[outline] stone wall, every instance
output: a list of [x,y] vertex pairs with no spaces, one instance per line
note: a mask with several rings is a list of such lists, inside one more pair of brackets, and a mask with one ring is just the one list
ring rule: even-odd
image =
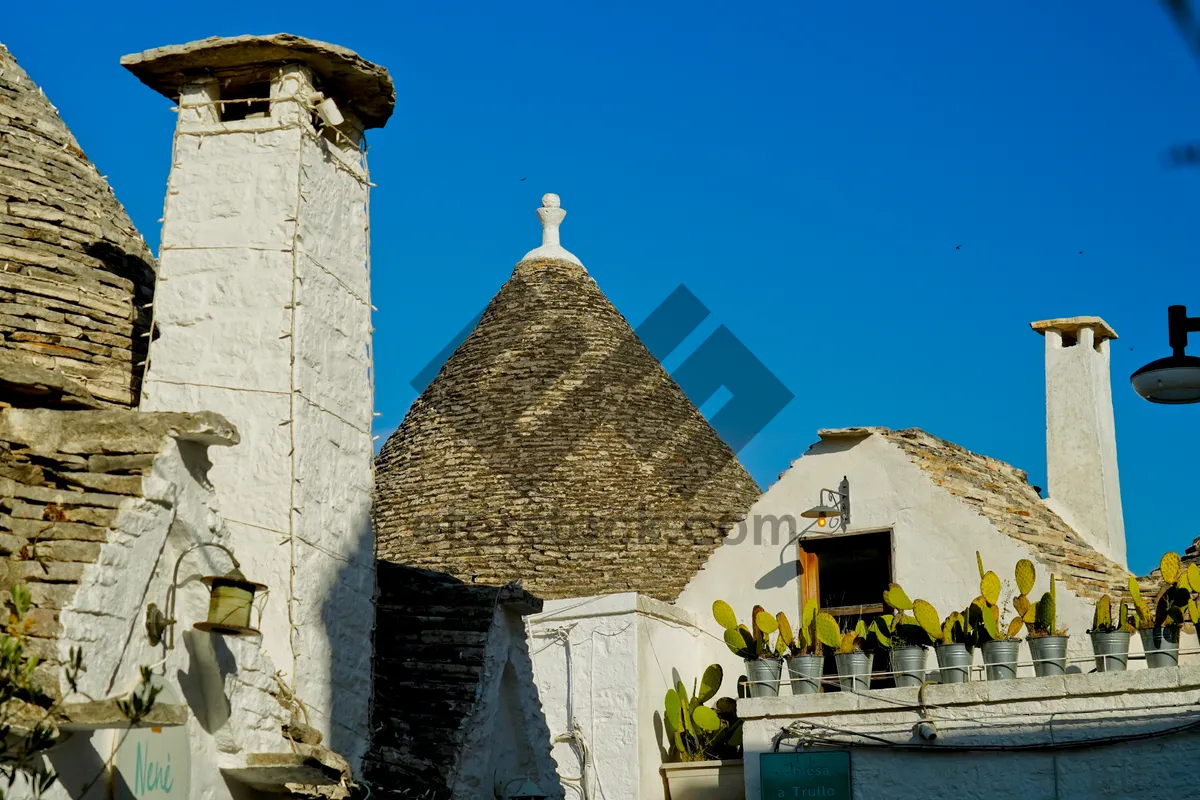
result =
[[[0,351],[32,367],[59,373],[81,385],[99,404],[134,407],[137,403],[151,314],[144,306],[151,301],[154,283],[153,257],[105,180],[85,155],[51,103],[22,70],[8,50],[0,44]],[[31,405],[24,393],[0,381],[0,405]],[[90,405],[77,399],[71,406]]]
[[465,581],[496,585],[515,579],[544,599],[634,591],[671,601],[721,543],[729,526],[759,496],[758,488],[734,455],[646,347],[582,266],[565,260],[523,260],[486,309],[478,325],[417,400],[377,458],[374,516],[380,558],[448,573]]
[[[41,669],[48,689],[58,692],[59,635],[63,632],[62,612],[72,606],[88,566],[98,563],[103,546],[115,535],[113,528],[121,507],[143,496],[143,480],[169,438],[204,443],[232,444],[237,442],[237,433],[229,423],[215,414],[146,414],[130,411],[74,411],[11,409],[0,411],[0,556],[0,591],[7,592],[16,582],[29,585],[33,603],[32,650],[47,661]],[[114,585],[118,576],[109,573],[105,582]],[[93,674],[105,673],[105,668],[94,664]]]

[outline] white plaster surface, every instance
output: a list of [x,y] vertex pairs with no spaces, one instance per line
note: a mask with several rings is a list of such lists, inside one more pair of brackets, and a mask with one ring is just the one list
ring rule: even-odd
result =
[[[799,515],[817,502],[820,489],[834,487],[844,475],[850,479],[852,512],[849,533],[892,529],[894,578],[913,596],[928,600],[944,618],[951,610],[962,610],[980,593],[975,553],[979,551],[987,568],[998,573],[1003,585],[1001,597],[1005,619],[1015,615],[1011,602],[1016,593],[1013,569],[1020,558],[1032,558],[1038,570],[1037,596],[1048,588],[1049,571],[1025,545],[997,530],[986,518],[932,481],[901,449],[876,434],[858,439],[837,438],[817,442],[753,505],[745,524],[734,530],[687,586],[676,603],[694,613],[700,625],[717,637],[722,632],[710,613],[713,600],[725,599],[745,621],[756,602],[773,612],[785,611],[794,622],[799,613],[800,594],[796,544],[788,544],[787,525],[781,525],[777,537],[769,520],[792,515],[807,539],[830,535]],[[1085,658],[1092,655],[1087,633],[1094,606],[1058,584],[1058,620],[1069,631],[1068,658]],[[742,674],[740,660],[726,649],[720,660],[728,673]],[[1136,636],[1130,652],[1142,652]],[[753,534],[757,517],[760,535]],[[982,664],[982,654],[977,652],[976,663]]]
[[[666,757],[666,740],[661,719],[664,694],[679,679],[690,687],[711,660],[702,644],[706,638],[690,613],[665,603],[631,593],[548,601],[542,613],[526,619],[538,692],[551,735],[556,740],[553,754],[568,798],[584,797],[578,778],[584,773],[590,797],[662,799],[664,789],[657,769]],[[589,756],[585,771],[577,750],[562,738],[574,732],[586,745]],[[723,694],[736,696],[736,674],[726,677]]]
[[1083,326],[1077,332],[1077,345],[1064,347],[1062,333],[1055,329],[1045,329],[1047,473],[1049,502],[1094,548],[1119,564],[1126,565],[1126,548],[1116,448],[1115,425],[1111,393],[1109,339],[1103,339],[1097,343],[1095,326]]
[[[534,678],[522,616],[512,610],[499,606],[494,613],[480,686],[486,688],[471,719],[466,721],[466,736],[462,751],[465,756],[452,787],[452,796],[466,800],[491,800],[512,784],[521,785],[526,781],[534,781],[553,798],[562,798],[564,794],[555,772],[555,764],[549,756],[548,741],[550,737]],[[470,757],[487,752],[488,758]]]
[[[1074,749],[1055,749],[1062,745],[1105,738],[1145,736],[1200,721],[1200,667],[1184,667],[1123,673],[1089,674],[927,687],[922,706],[913,688],[738,701],[739,716],[744,720],[746,798],[761,797],[759,753],[772,751],[774,738],[788,725],[854,743],[858,733],[919,747],[905,750],[860,746],[850,748],[854,798],[898,797],[973,798],[1017,797],[1038,800],[1122,800],[1166,796],[1195,797],[1194,776],[1181,766],[1200,740],[1194,732]],[[1020,751],[951,753],[949,746],[1026,746]],[[939,739],[924,745],[913,730],[922,719],[934,722]],[[789,738],[780,746],[785,752],[800,742]]]
[[[208,451],[203,445],[168,438],[143,483],[143,496],[124,502],[97,562],[86,567],[73,603],[61,613],[60,657],[65,658],[73,645],[83,649],[86,668],[79,689],[94,699],[122,695],[137,685],[140,667],[153,665],[168,683],[178,686],[190,710],[187,726],[192,764],[190,797],[218,800],[232,799],[238,790],[223,779],[219,768],[239,764],[247,753],[291,752],[280,728],[291,717],[276,699],[275,666],[255,639],[233,639],[192,630],[192,624],[206,617],[209,593],[198,578],[228,571],[231,563],[222,551],[206,547],[188,554],[182,562],[176,606],[176,647],[172,650],[150,646],[144,628],[146,603],[156,602],[162,609],[178,556],[197,542],[230,542],[207,477]],[[90,735],[76,735],[46,758],[61,778],[46,800],[107,797],[110,785],[102,770],[120,732],[100,731]]]
[[243,435],[237,452],[213,454],[212,478],[233,546],[247,575],[271,587],[262,622],[262,646],[310,712],[309,722],[324,735],[324,744],[347,758],[355,770],[367,745],[374,580],[373,537],[368,516],[372,483],[369,266],[367,227],[368,186],[365,165],[311,131],[308,110],[288,98],[307,95],[312,88],[306,68],[284,68],[276,73],[270,117],[215,125],[201,114],[181,114],[166,202],[154,312],[159,336],[152,344],[142,407],[147,410],[215,410],[226,415]]

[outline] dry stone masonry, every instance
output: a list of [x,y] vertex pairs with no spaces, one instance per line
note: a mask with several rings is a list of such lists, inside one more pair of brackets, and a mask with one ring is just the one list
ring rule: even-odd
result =
[[32,593],[33,651],[46,661],[41,670],[47,690],[58,692],[58,635],[63,631],[59,613],[72,604],[87,565],[97,563],[103,545],[110,540],[122,506],[143,495],[143,481],[169,437],[203,443],[234,444],[238,434],[226,420],[212,413],[144,413],[126,410],[104,411],[66,411],[47,409],[10,409],[0,413],[0,556],[0,592],[7,593],[15,584],[25,582]]
[[[154,283],[153,257],[103,177],[85,155],[50,102],[17,63],[7,49],[0,45],[0,358],[0,407],[39,405],[60,402],[63,407],[136,406],[149,326],[149,311],[142,307],[151,301]],[[69,392],[46,390],[45,382],[72,381]],[[59,378],[29,376],[32,371],[58,373]],[[21,383],[9,378],[19,367],[25,371]]]
[[542,247],[526,256],[486,309],[477,327],[446,363],[377,457],[374,515],[380,559],[445,572],[467,582],[497,585],[518,579],[533,593],[546,599],[634,591],[672,601],[722,541],[728,529],[758,497],[758,488],[734,455],[645,346],[581,264],[558,244],[557,227],[563,213],[556,196],[548,195],[539,214],[548,231]]

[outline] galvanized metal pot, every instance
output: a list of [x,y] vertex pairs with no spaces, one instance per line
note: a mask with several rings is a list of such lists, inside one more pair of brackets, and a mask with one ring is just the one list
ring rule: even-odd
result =
[[1173,667],[1178,665],[1179,626],[1143,629],[1139,631],[1148,667],[1153,668]]
[[835,659],[839,676],[838,683],[842,691],[865,691],[869,688],[870,678],[870,668],[867,655],[861,652],[835,654]]
[[987,680],[1003,680],[1016,678],[1016,667],[1019,651],[1020,641],[990,641],[983,644],[983,656],[986,667],[986,674]]
[[926,648],[919,646],[904,646],[896,648],[891,651],[891,665],[897,687],[920,687],[925,680],[926,668]]
[[797,655],[788,660],[788,670],[791,680],[792,695],[807,695],[820,693],[820,684],[824,666],[824,657],[820,655]]
[[1035,674],[1040,677],[1066,675],[1066,653],[1068,636],[1041,636],[1027,638],[1034,666]]
[[957,643],[936,645],[935,652],[940,670],[940,683],[945,684],[970,682],[970,669],[973,658],[973,653],[965,644]]
[[1094,653],[1097,672],[1117,672],[1126,671],[1127,667],[1129,647],[1132,633],[1128,631],[1117,631],[1109,632],[1097,631],[1090,633]]
[[782,658],[767,657],[765,658],[749,659],[745,660],[748,681],[747,689],[751,698],[778,696],[782,669]]

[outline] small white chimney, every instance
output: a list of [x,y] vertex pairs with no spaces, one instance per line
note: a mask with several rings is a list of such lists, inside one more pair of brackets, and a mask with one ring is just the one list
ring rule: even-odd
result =
[[1045,337],[1046,415],[1048,494],[1047,504],[1095,548],[1123,567],[1126,563],[1126,547],[1117,460],[1109,362],[1109,341],[1118,336],[1100,317],[1083,316],[1032,322],[1031,327]]

